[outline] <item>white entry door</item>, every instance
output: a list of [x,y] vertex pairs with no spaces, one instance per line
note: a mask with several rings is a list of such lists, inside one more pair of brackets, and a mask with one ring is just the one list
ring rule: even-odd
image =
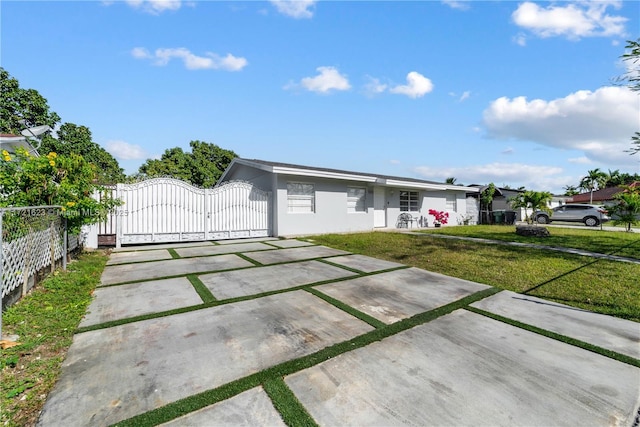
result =
[[386,227],[386,191],[384,187],[374,187],[374,227]]

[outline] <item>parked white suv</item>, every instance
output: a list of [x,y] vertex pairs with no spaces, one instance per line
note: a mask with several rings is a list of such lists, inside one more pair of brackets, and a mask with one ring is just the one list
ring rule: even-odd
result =
[[588,226],[598,226],[601,222],[605,222],[610,220],[606,210],[600,206],[585,204],[567,204],[552,209],[550,214],[544,211],[537,211],[533,213],[533,219],[540,224],[546,224],[555,221],[582,222]]

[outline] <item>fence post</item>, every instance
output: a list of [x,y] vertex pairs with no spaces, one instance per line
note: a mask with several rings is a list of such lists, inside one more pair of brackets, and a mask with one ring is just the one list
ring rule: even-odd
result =
[[68,243],[67,219],[66,216],[65,216],[62,223],[63,229],[63,254],[62,267],[66,272],[67,266]]
[[4,291],[3,266],[4,261],[3,256],[3,218],[4,210],[0,209],[0,339],[2,339],[2,312]]

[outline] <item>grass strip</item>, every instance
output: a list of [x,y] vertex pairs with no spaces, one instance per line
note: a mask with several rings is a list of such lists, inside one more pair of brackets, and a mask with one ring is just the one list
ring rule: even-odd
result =
[[57,380],[63,360],[72,341],[74,331],[80,322],[92,300],[92,292],[98,283],[108,257],[101,251],[81,254],[76,261],[69,263],[67,271],[56,271],[48,276],[22,299],[2,313],[3,335],[18,335],[19,345],[2,350],[0,357],[0,366],[2,381],[0,381],[0,424],[8,427],[35,425],[45,399]]
[[154,426],[229,398],[259,385],[275,379],[279,379],[315,365],[342,354],[365,346],[414,327],[428,322],[499,292],[499,288],[488,288],[461,299],[427,312],[422,313],[361,335],[349,340],[326,347],[314,353],[284,362],[251,375],[244,377],[221,386],[168,404],[164,406],[119,422],[113,425],[118,426],[142,427]]
[[188,274],[187,278],[191,283],[196,291],[203,301],[203,303],[208,304],[215,303],[217,300],[208,288],[202,282],[197,275],[193,274]]
[[173,259],[177,259],[181,258],[179,254],[178,254],[174,248],[170,248],[166,250],[169,252]]
[[81,333],[103,329],[105,329],[130,323],[132,323],[169,316],[173,315],[186,313],[211,307],[215,305],[213,302],[208,304],[202,304],[174,309],[160,312],[152,313],[121,319],[106,322],[88,326],[77,328],[74,333]]
[[274,378],[268,380],[263,383],[263,388],[280,414],[283,420],[288,426],[317,427],[318,425],[310,415],[291,390],[286,384],[282,378]]
[[332,305],[365,322],[377,329],[387,326],[387,324],[340,301],[328,295],[321,292],[316,289],[310,287],[305,289],[308,292],[318,297]]
[[235,253],[235,255],[251,263],[255,266],[262,266],[263,264],[245,255],[243,254],[245,253]]
[[601,355],[621,362],[627,364],[640,368],[640,360],[636,359],[632,357],[579,340],[569,337],[512,319],[505,317],[474,307],[468,306],[466,309],[470,311],[516,327],[566,343]]

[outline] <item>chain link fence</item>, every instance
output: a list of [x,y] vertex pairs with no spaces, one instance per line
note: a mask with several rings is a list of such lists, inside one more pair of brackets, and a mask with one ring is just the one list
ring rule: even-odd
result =
[[[68,238],[66,228],[66,221],[62,214],[62,206],[34,206],[34,207],[0,208],[0,283],[1,297],[0,310],[12,305],[21,298],[47,274],[54,271],[57,266],[66,269],[67,253],[79,247],[78,235]],[[0,316],[0,338],[2,335],[2,322]]]

